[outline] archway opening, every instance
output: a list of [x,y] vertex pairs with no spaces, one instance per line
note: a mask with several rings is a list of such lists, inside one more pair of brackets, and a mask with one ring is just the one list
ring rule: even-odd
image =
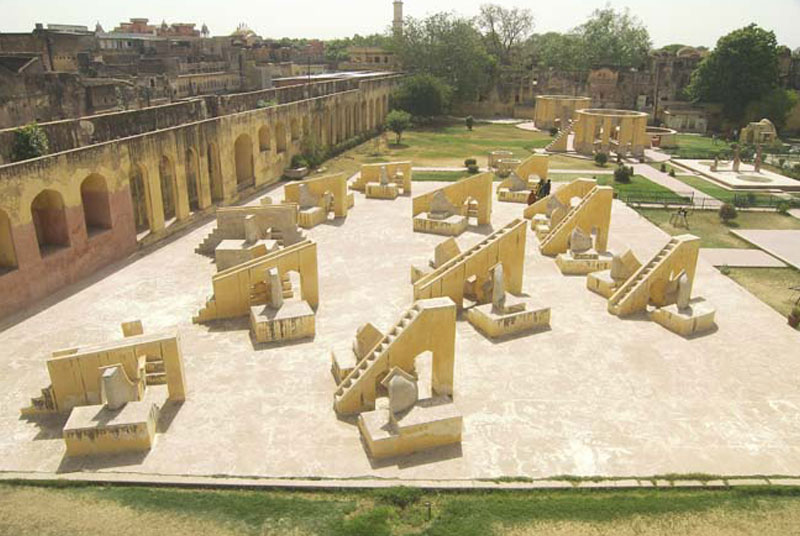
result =
[[160,186],[162,198],[162,204],[165,224],[176,217],[176,207],[175,202],[177,197],[175,184],[174,169],[172,161],[165,155],[160,158],[159,167]]
[[286,151],[287,145],[287,141],[286,130],[282,122],[278,122],[275,128],[276,148],[277,153],[282,153]]
[[308,116],[303,116],[302,121],[302,133],[303,137],[308,138],[310,133],[309,120]]
[[112,224],[109,194],[106,181],[102,175],[96,174],[91,174],[81,183],[80,190],[86,228],[89,237],[111,228]]
[[144,172],[139,165],[133,165],[129,179],[129,189],[132,203],[135,228],[137,233],[144,232],[150,228],[150,221],[151,207],[148,194]]
[[270,138],[270,130],[268,125],[263,125],[259,130],[258,137],[259,135],[259,146],[260,152],[265,152],[269,151],[271,147]]
[[17,268],[17,260],[11,227],[11,221],[5,211],[0,210],[0,275]]
[[200,211],[200,195],[198,175],[198,159],[197,154],[193,148],[188,148],[186,151],[186,163],[185,165],[187,189],[190,211]]
[[62,195],[58,192],[53,190],[43,190],[34,199],[31,204],[32,219],[41,257],[44,257],[70,245],[65,206]]
[[255,179],[254,175],[253,152],[253,147],[251,138],[246,134],[242,134],[235,140],[235,162],[237,186],[240,190],[254,185]]
[[300,129],[299,124],[296,118],[292,118],[290,122],[291,139],[293,143],[300,139]]
[[218,147],[214,142],[207,145],[207,162],[212,201],[217,202],[222,201],[224,198],[222,181],[221,164]]

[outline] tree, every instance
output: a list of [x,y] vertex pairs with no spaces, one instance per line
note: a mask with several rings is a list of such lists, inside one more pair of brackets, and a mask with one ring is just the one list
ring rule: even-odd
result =
[[25,160],[42,156],[48,153],[49,149],[49,144],[47,136],[44,130],[35,122],[15,130],[14,142],[11,155],[12,161],[18,161]]
[[747,112],[747,118],[751,120],[759,120],[763,118],[767,118],[771,120],[778,131],[781,131],[785,126],[790,113],[798,101],[798,96],[794,91],[781,88],[775,88],[758,100],[749,104]]
[[400,110],[393,110],[386,116],[386,127],[396,134],[396,144],[400,144],[402,135],[402,133],[410,127],[411,123],[411,116],[407,112]]
[[643,67],[647,61],[651,46],[649,34],[641,21],[636,17],[631,15],[628,9],[618,12],[609,6],[603,9],[595,10],[590,18],[574,31],[580,36],[584,49],[584,53],[590,66],[601,65],[612,65],[620,67]]
[[432,117],[442,115],[448,111],[452,92],[452,88],[439,79],[429,74],[419,73],[406,78],[392,96],[392,107],[403,110],[416,117]]
[[392,48],[406,71],[410,73],[426,73],[437,77],[452,88],[454,100],[465,101],[475,99],[488,85],[495,60],[487,51],[481,35],[470,20],[451,13],[437,13],[423,19],[407,18],[405,22],[403,38],[394,42]]
[[594,155],[594,160],[597,165],[602,167],[605,166],[608,161],[608,155],[604,152],[599,152]]
[[483,32],[488,51],[500,60],[500,64],[511,65],[512,50],[529,37],[534,25],[532,12],[528,9],[512,8],[505,8],[496,4],[485,4],[480,7],[480,13],[477,19],[478,26]]
[[544,34],[532,36],[529,40],[529,46],[532,50],[534,62],[545,68],[552,68],[563,71],[572,70],[585,70],[589,67],[584,45],[581,36],[575,33],[569,33],[563,34],[555,32],[549,32]]
[[744,119],[747,107],[750,103],[765,98],[778,84],[778,54],[775,33],[752,24],[746,27],[736,30],[719,39],[714,50],[702,61],[694,72],[688,90],[689,94],[695,102],[714,102],[723,104],[723,114],[730,120],[739,122]]

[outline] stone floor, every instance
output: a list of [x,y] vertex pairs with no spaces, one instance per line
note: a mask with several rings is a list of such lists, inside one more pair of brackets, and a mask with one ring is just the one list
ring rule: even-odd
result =
[[716,248],[700,248],[700,258],[713,265],[719,267],[723,266],[736,267],[763,268],[777,268],[786,267],[785,263],[765,252],[758,249]]
[[746,241],[776,257],[800,270],[800,230],[746,230],[731,230],[732,233]]
[[[584,277],[562,277],[553,260],[539,255],[532,233],[528,237],[524,290],[552,310],[551,330],[494,344],[461,320],[458,324],[455,401],[464,416],[463,444],[390,462],[372,463],[364,453],[355,424],[337,419],[331,405],[334,385],[329,369],[328,347],[352,339],[358,326],[368,320],[385,330],[412,301],[409,266],[426,264],[441,237],[412,233],[410,197],[391,201],[369,200],[356,193],[356,206],[345,221],[319,226],[308,234],[319,243],[321,300],[315,340],[281,347],[252,346],[246,320],[208,327],[191,325],[191,319],[210,291],[211,261],[192,252],[213,225],[203,225],[145,256],[107,270],[59,300],[0,332],[2,374],[0,378],[0,471],[98,471],[169,475],[253,475],[279,477],[397,477],[411,479],[471,479],[506,475],[540,477],[564,474],[627,476],[694,472],[729,474],[800,474],[800,362],[797,351],[798,336],[780,315],[702,261],[694,291],[717,306],[717,331],[688,341],[641,317],[623,320],[607,314],[605,300],[586,290]],[[188,401],[166,413],[165,428],[150,454],[86,461],[65,459],[58,418],[39,422],[20,419],[18,410],[48,382],[44,362],[50,350],[120,338],[119,322],[141,318],[147,333],[179,325],[188,381]],[[632,247],[640,259],[647,260],[669,237],[627,207],[614,203],[611,248]],[[492,225],[498,227],[521,214],[521,205],[495,202]],[[482,239],[483,229],[459,237],[462,249]],[[434,183],[414,183],[415,195],[439,186]]]

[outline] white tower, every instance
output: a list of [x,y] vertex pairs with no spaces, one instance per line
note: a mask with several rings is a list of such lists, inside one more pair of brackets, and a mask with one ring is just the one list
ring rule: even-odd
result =
[[403,30],[403,4],[402,0],[394,0],[393,4],[394,6],[393,32],[396,37],[402,36]]

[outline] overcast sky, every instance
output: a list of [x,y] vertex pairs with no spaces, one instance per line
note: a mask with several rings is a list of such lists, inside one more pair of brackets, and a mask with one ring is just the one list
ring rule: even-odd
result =
[[[146,17],[153,21],[206,23],[214,35],[229,34],[242,21],[264,37],[316,37],[324,39],[381,32],[388,28],[392,17],[392,0],[343,0],[339,1],[281,0],[138,0],[131,2],[108,0],[0,0],[0,32],[29,32],[36,22],[88,25],[92,28],[97,20],[108,31],[121,21],[134,17]],[[677,43],[712,46],[719,37],[734,29],[754,22],[776,33],[779,43],[795,48],[800,47],[800,0],[615,0],[609,2],[614,8],[630,7],[646,24],[655,46]],[[502,5],[530,8],[535,16],[537,32],[564,31],[584,21],[594,9],[605,5],[605,0],[509,1],[495,0]],[[405,14],[419,18],[433,12],[453,10],[466,15],[475,15],[484,0],[410,0],[405,3]]]

